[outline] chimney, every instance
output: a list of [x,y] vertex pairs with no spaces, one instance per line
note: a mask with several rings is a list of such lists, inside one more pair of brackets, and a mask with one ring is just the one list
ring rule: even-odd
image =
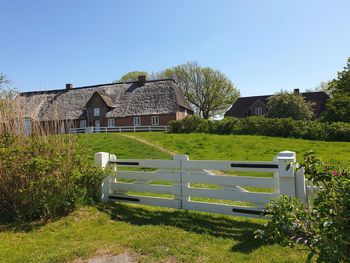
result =
[[300,93],[299,89],[295,88],[297,89],[294,89],[294,94],[299,94]]
[[67,85],[66,83],[66,90],[68,91],[73,89],[73,84],[68,83]]
[[147,80],[147,76],[145,75],[139,75],[138,78],[138,84],[139,86],[143,86]]

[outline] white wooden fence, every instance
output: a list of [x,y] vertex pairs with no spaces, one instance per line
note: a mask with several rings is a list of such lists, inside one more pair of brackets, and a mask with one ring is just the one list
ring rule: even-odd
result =
[[69,129],[69,133],[100,133],[119,132],[135,132],[150,131],[148,132],[157,131],[168,131],[170,130],[170,126],[162,126],[156,125],[158,126],[126,126],[106,127],[93,127],[93,126],[82,128],[73,128]]
[[[108,166],[112,167],[112,174],[104,179],[101,186],[101,202],[107,202],[111,201],[159,206],[181,209],[220,213],[220,214],[256,217],[261,217],[265,206],[270,200],[278,198],[281,194],[299,198],[307,204],[306,181],[302,170],[295,171],[293,164],[296,160],[296,153],[285,151],[278,154],[272,162],[252,161],[225,161],[189,160],[188,155],[177,155],[171,160],[118,159],[112,154],[101,152],[95,154],[95,161],[97,166],[104,168]],[[273,173],[273,177],[238,176],[216,175],[209,171],[241,171],[253,173],[258,172],[268,172]],[[153,168],[159,170],[153,171],[117,171],[117,167]],[[211,202],[212,199],[217,200],[239,201],[238,205],[234,204],[224,204],[216,202]],[[152,197],[146,193],[171,195],[171,197]],[[260,192],[255,188],[271,188],[272,192]],[[211,199],[210,202],[192,200],[198,198]],[[214,189],[205,187],[206,184],[215,185]],[[152,183],[155,181],[160,181],[163,185]],[[250,191],[246,189],[253,189],[256,191]],[[247,201],[249,205],[244,206]],[[129,192],[137,192],[133,194]],[[138,194],[141,192],[146,194]]]

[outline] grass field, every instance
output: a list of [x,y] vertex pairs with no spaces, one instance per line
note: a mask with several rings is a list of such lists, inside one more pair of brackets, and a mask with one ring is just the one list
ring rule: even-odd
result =
[[[120,205],[112,204],[95,207],[84,207],[57,221],[40,226],[37,222],[26,225],[0,225],[0,262],[67,262],[80,258],[84,260],[96,254],[117,254],[127,251],[135,256],[140,262],[306,262],[306,252],[297,247],[293,249],[263,244],[254,239],[254,230],[260,227],[264,220],[233,217],[212,214],[180,211],[171,209],[131,205]],[[315,149],[325,161],[348,163],[350,152],[350,143],[317,142],[256,136],[227,136],[196,134],[185,135],[180,134],[144,133],[131,134],[179,153],[188,154],[191,159],[270,160],[281,150],[295,150],[299,158],[307,149]],[[79,140],[93,160],[93,154],[98,151],[114,152],[120,158],[148,158],[169,159],[171,155],[160,151],[156,148],[122,136],[118,134],[92,134],[79,136]]]
[[126,251],[136,255],[137,259],[142,262],[191,262],[300,262],[305,261],[305,253],[297,249],[283,248],[276,245],[267,246],[256,241],[253,236],[253,230],[261,226],[261,220],[257,220],[229,217],[156,208],[128,205],[113,205],[101,207],[98,209],[89,207],[83,208],[60,220],[26,232],[14,229],[0,232],[0,262],[65,262],[80,258],[85,259],[95,254],[118,254]]
[[135,133],[134,136],[140,137],[153,142],[175,152],[188,155],[192,159],[233,160],[254,160],[271,161],[279,152],[287,150],[296,152],[298,161],[302,161],[302,155],[310,149],[315,150],[317,154],[323,161],[333,163],[346,165],[350,165],[350,142],[334,142],[316,141],[297,139],[260,136],[238,135],[220,135],[198,134],[164,134],[161,136],[155,133]]

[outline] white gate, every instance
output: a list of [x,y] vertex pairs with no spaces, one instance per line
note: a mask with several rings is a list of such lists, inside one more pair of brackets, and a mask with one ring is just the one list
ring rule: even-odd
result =
[[[302,169],[295,173],[293,163],[297,160],[294,152],[285,151],[278,154],[272,162],[254,161],[227,161],[189,160],[188,155],[177,155],[171,160],[118,159],[112,154],[101,152],[95,154],[96,165],[103,168],[111,165],[113,173],[104,179],[101,186],[101,202],[107,202],[111,201],[159,206],[181,209],[220,213],[220,214],[259,217],[263,215],[263,209],[267,203],[276,198],[281,194],[297,197],[306,202],[305,178]],[[215,174],[209,171],[233,171],[254,173],[259,172],[266,172],[273,173],[273,177],[262,177],[229,175]],[[117,167],[151,168],[157,171],[117,171]],[[198,198],[221,201],[226,200],[232,204],[203,201]],[[261,192],[259,188],[270,189],[270,192]],[[151,197],[148,193],[161,195]],[[160,197],[165,193],[167,197]],[[154,184],[155,180],[161,183]],[[211,188],[204,187],[209,184]]]

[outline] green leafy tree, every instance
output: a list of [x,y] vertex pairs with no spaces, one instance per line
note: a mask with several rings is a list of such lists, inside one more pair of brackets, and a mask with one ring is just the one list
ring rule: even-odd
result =
[[235,102],[239,95],[239,92],[231,81],[222,73],[218,70],[207,67],[202,67],[195,62],[188,62],[188,63],[167,69],[160,73],[156,74],[156,78],[173,78],[178,84],[187,99],[191,104],[197,114],[205,119],[208,119],[215,116],[224,114],[231,105]]
[[350,122],[350,57],[349,57],[346,65],[342,71],[338,72],[337,78],[330,82],[329,89],[331,94],[331,98],[327,104],[327,111],[325,112],[324,119],[330,122],[338,122],[336,121],[345,122]]
[[313,116],[312,106],[311,103],[306,102],[303,97],[299,94],[291,93],[284,91],[282,91],[270,97],[269,97],[267,105],[268,110],[266,116],[270,118],[291,118],[297,120],[307,120],[312,118]]
[[145,71],[131,71],[133,72],[129,72],[125,74],[118,80],[114,81],[115,83],[118,82],[137,81],[138,80],[138,76],[142,75],[146,75],[147,77],[148,73]]

